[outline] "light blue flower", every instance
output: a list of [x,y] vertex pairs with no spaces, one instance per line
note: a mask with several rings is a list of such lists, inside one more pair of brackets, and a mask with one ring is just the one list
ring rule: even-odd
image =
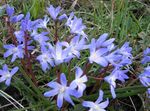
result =
[[5,63],[5,65],[3,65],[3,69],[1,70],[0,71],[0,82],[6,81],[5,82],[5,83],[8,87],[10,85],[12,76],[17,72],[19,68],[18,67],[14,67],[11,71],[11,73],[8,69],[8,67]]
[[4,45],[4,48],[8,50],[4,53],[4,58],[8,57],[8,56],[12,55],[11,63],[12,62],[13,62],[18,58],[23,59],[24,57],[24,50],[22,45],[14,46],[16,45],[11,44],[9,45]]
[[52,57],[54,60],[55,65],[58,65],[64,62],[69,62],[73,57],[73,55],[69,55],[70,50],[71,48],[70,47],[68,48],[63,49],[61,42],[58,41],[55,46],[54,48],[51,44],[48,44],[50,52],[51,52]]
[[101,48],[97,49],[96,44],[96,42],[94,38],[93,38],[90,45],[89,44],[90,53],[89,62],[92,63],[94,62],[104,67],[106,67],[108,64],[108,62],[105,58],[106,55],[108,51],[107,48]]
[[77,91],[76,94],[74,94],[77,98],[81,97],[83,94],[84,89],[85,91],[86,86],[85,82],[87,82],[87,78],[86,75],[83,75],[83,72],[81,68],[80,67],[76,67],[76,74],[75,72],[76,76],[75,74],[75,80],[73,80],[70,84],[70,89],[71,87],[74,91],[77,87]]
[[10,22],[15,23],[21,20],[24,16],[23,14],[18,14],[20,15],[15,15],[11,17],[10,18]]
[[139,79],[141,83],[143,86],[148,87],[147,91],[149,99],[150,97],[150,87],[149,89],[150,85],[150,66],[149,66],[145,68],[143,73],[139,75]]
[[42,53],[42,54],[38,56],[37,55],[37,59],[40,63],[43,71],[46,72],[46,70],[50,68],[49,65],[50,64],[52,66],[54,66],[54,62],[50,53],[51,52],[42,47],[42,51],[41,49]]
[[6,7],[6,12],[10,19],[9,20],[10,22],[15,23],[21,20],[24,16],[23,14],[15,15],[13,17],[13,15],[15,11],[14,12],[14,7],[10,7],[8,4]]
[[40,19],[39,22],[36,27],[40,28],[44,28],[47,29],[47,25],[50,19],[47,15],[45,17],[44,15],[44,20]]
[[96,47],[98,48],[102,47],[107,48],[107,51],[109,48],[109,51],[113,50],[115,48],[113,43],[115,39],[113,38],[106,40],[108,38],[108,34],[106,33],[105,33],[100,36],[99,37],[96,42]]
[[149,87],[150,85],[150,66],[146,67],[143,73],[139,75],[140,82],[144,85],[142,86]]
[[49,13],[53,20],[56,20],[58,15],[61,11],[61,7],[59,6],[55,8],[51,5],[47,8],[47,9]]
[[132,58],[133,58],[131,53],[132,49],[129,45],[129,43],[127,42],[125,42],[122,47],[116,50],[115,50],[107,55],[105,58],[108,59],[106,60],[110,62],[108,63],[110,63],[114,66],[116,67],[120,67],[131,64],[132,62]]
[[107,75],[104,79],[108,84],[109,82],[111,93],[113,98],[116,98],[115,90],[116,86],[116,80],[120,80],[121,82],[125,82],[125,78],[126,79],[130,78],[125,74],[126,72],[127,74],[128,70],[122,70],[116,67],[108,77]]
[[57,105],[60,109],[62,107],[63,103],[63,99],[65,99],[65,100],[73,105],[74,105],[73,101],[72,101],[70,96],[71,94],[70,88],[67,86],[67,82],[66,77],[64,73],[62,73],[60,77],[60,83],[54,82],[50,82],[47,84],[51,89],[52,87],[52,90],[45,92],[44,95],[46,97],[52,97],[56,95],[57,95]]
[[70,27],[71,31],[69,32],[74,33],[80,35],[81,35],[86,38],[87,38],[87,36],[84,32],[83,30],[87,27],[82,23],[82,19],[81,18],[77,18],[76,15],[75,17],[73,12],[72,12],[69,17],[66,23],[66,26]]
[[39,22],[39,19],[32,21],[31,21],[30,17],[30,13],[28,12],[24,18],[24,19],[21,20],[21,24],[20,27],[21,31],[27,32],[25,31],[31,32],[32,32],[32,31],[37,29],[37,26]]
[[70,47],[71,48],[69,54],[70,55],[74,55],[79,58],[80,56],[80,51],[84,49],[85,49],[89,48],[87,47],[85,38],[82,37],[81,40],[79,35],[74,37],[73,37],[70,42],[71,43],[65,42],[61,42],[62,45],[68,48]]
[[6,7],[6,12],[9,17],[13,16],[14,12],[14,7],[12,7],[8,5]]
[[26,31],[26,30],[30,31],[31,30],[31,26],[30,13],[28,12],[23,20],[21,20],[21,26],[20,27],[22,31]]
[[24,42],[24,35],[25,37],[24,31],[18,30],[20,31],[15,31],[14,33],[16,37],[18,42],[19,42],[19,44]]
[[49,37],[45,35],[48,35],[48,32],[41,32],[40,34],[36,34],[33,36],[34,40],[38,42],[40,45],[40,46],[44,46],[48,44],[46,43],[49,39]]
[[146,48],[146,50],[144,50],[143,54],[143,58],[141,62],[143,64],[147,64],[145,63],[150,62],[150,48]]
[[89,111],[107,111],[103,108],[106,108],[108,106],[109,102],[108,98],[105,102],[102,102],[103,98],[103,92],[101,89],[99,92],[99,96],[97,100],[95,102],[89,101],[83,101],[82,105],[85,107],[89,107],[90,108]]

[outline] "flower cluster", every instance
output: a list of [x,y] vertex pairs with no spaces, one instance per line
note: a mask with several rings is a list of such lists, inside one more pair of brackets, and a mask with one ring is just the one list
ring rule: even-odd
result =
[[86,75],[83,75],[83,72],[80,67],[77,67],[76,69],[76,73],[75,80],[72,81],[69,86],[67,86],[67,82],[66,77],[64,73],[61,74],[60,79],[60,83],[54,82],[49,82],[47,85],[52,88],[54,89],[44,93],[44,96],[49,97],[53,96],[58,95],[57,98],[57,105],[60,109],[62,106],[63,102],[63,98],[67,101],[73,105],[74,105],[73,101],[71,100],[70,95],[74,96],[78,98],[82,96],[83,95],[83,91],[84,91],[86,87],[85,82],[87,82],[87,78]]
[[[23,60],[28,63],[22,65],[26,68],[29,65],[29,73],[31,73],[32,67],[30,64],[34,61],[38,61],[41,66],[41,69],[45,72],[63,63],[68,64],[71,60],[75,58],[80,59],[82,55],[81,51],[89,52],[88,55],[88,64],[94,64],[98,66],[102,69],[105,68],[109,68],[108,72],[103,72],[109,75],[103,75],[103,80],[109,84],[111,93],[113,98],[117,98],[116,97],[115,89],[117,88],[117,80],[121,81],[123,84],[129,77],[128,73],[129,69],[125,66],[132,64],[133,57],[132,54],[132,49],[129,45],[129,42],[126,42],[120,47],[114,44],[115,38],[108,39],[108,34],[106,33],[102,34],[98,39],[92,38],[90,43],[88,37],[84,31],[87,27],[82,23],[82,19],[75,16],[73,12],[68,16],[62,11],[63,9],[59,6],[55,8],[51,4],[47,9],[48,14],[43,19],[31,20],[29,11],[26,15],[21,14],[17,15],[14,15],[14,7],[7,5],[6,10],[10,24],[18,23],[19,29],[13,33],[14,37],[12,37],[12,43],[6,44],[3,46],[6,51],[4,54],[4,58],[7,58],[12,55],[11,62],[15,62],[19,59]],[[68,102],[72,105],[75,105],[71,97],[79,98],[83,96],[86,89],[86,82],[88,82],[88,72],[82,69],[82,67],[74,66],[76,70],[75,69],[75,74],[70,75],[72,80],[67,81],[66,73],[62,72],[58,72],[57,77],[58,75],[57,81],[51,81],[46,85],[52,89],[44,93],[44,97],[52,97],[57,96],[57,105],[60,109],[63,105],[64,100]],[[90,101],[83,101],[82,105],[91,109],[88,111],[105,111],[105,109],[109,103],[108,97],[105,102],[102,102],[104,93],[100,87],[98,99],[94,102]],[[8,65],[4,65],[2,70],[0,70],[0,82],[6,81],[5,83],[8,87],[11,81],[11,77],[18,71],[18,67],[13,68],[10,73],[7,66]],[[138,76],[142,84],[146,87],[148,87],[148,92],[150,95],[150,67],[148,66],[143,73]],[[64,27],[66,27],[70,30],[69,37],[66,39],[61,40],[58,35],[58,29],[57,25],[63,23]],[[150,61],[150,50],[148,47],[144,52],[144,56],[141,63],[145,64]],[[54,35],[50,30],[49,32],[48,24],[50,21],[49,14],[52,19],[52,21],[55,25],[54,30],[55,28]],[[70,70],[68,73],[72,73]]]

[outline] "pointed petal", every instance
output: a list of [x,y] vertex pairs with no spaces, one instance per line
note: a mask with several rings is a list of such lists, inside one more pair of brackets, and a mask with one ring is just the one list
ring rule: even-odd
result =
[[3,70],[6,71],[8,71],[8,67],[5,63],[3,66]]
[[100,65],[104,67],[106,67],[108,65],[108,61],[103,57],[100,57],[96,59],[95,62]]
[[8,86],[10,85],[11,79],[12,78],[10,78],[6,80],[5,84]]
[[55,82],[49,82],[47,85],[52,88],[56,89],[57,88],[58,90],[61,85],[59,83]]
[[67,84],[67,82],[66,77],[64,73],[63,72],[60,76],[60,81],[63,86],[66,86]]
[[108,52],[107,48],[100,48],[100,49],[96,51],[96,54],[100,56],[101,56]]
[[81,77],[83,73],[82,69],[80,67],[76,67],[76,77],[75,78],[77,79]]
[[0,77],[0,82],[2,82],[6,80],[5,76],[1,76],[3,77]]
[[12,51],[11,50],[7,50],[4,54],[4,58],[8,57],[8,56],[12,55]]
[[13,54],[11,61],[12,62],[14,62],[15,61],[17,57],[16,54]]
[[85,90],[86,86],[85,84],[80,84],[78,87],[78,92],[77,90],[78,94],[77,96],[78,98],[83,96],[83,91]]
[[101,90],[99,90],[99,96],[97,100],[96,99],[96,103],[100,103],[103,99],[103,94],[105,93]]
[[116,96],[116,95],[114,87],[111,85],[110,87],[112,96],[115,100]]
[[52,91],[48,91],[44,93],[45,98],[46,97],[49,97],[54,96],[58,94],[58,90],[50,90]]
[[77,88],[77,84],[76,84],[75,80],[70,83],[70,88],[73,89]]
[[74,105],[73,101],[72,100],[68,94],[65,94],[64,97],[65,100],[73,105]]
[[95,108],[95,103],[90,101],[83,101],[82,105],[85,107]]
[[59,94],[58,93],[57,100],[57,105],[60,109],[62,107],[63,101],[63,93]]
[[11,75],[13,75],[17,72],[19,68],[18,67],[14,67],[11,71]]
[[108,106],[109,102],[108,98],[106,101],[101,103],[98,105],[99,107],[104,109],[105,108]]

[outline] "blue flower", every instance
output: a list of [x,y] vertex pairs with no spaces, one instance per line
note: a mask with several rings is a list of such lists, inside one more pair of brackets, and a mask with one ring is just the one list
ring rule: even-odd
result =
[[57,18],[61,21],[65,19],[69,19],[68,18],[66,14],[63,14]]
[[52,57],[54,60],[55,65],[58,65],[64,62],[66,62],[70,61],[73,57],[74,56],[70,55],[69,54],[71,48],[70,47],[68,48],[63,49],[61,42],[58,41],[56,44],[56,46],[54,47],[50,44],[48,44],[50,52],[51,52]]
[[105,33],[100,36],[99,37],[96,42],[96,47],[98,48],[103,47],[108,48],[106,49],[110,51],[113,50],[115,48],[113,43],[115,39],[113,38],[106,40],[108,38],[108,34],[106,33]]
[[103,92],[101,89],[99,92],[99,96],[97,100],[95,101],[97,102],[87,101],[83,101],[82,105],[85,107],[89,107],[91,109],[88,111],[107,111],[103,108],[106,108],[108,106],[109,102],[108,98],[105,102],[101,102],[103,99]]
[[49,69],[49,64],[52,66],[54,66],[54,62],[50,53],[51,52],[42,47],[42,51],[41,49],[42,53],[42,54],[37,57],[37,60],[39,60],[42,67],[42,70],[45,71],[48,69]]
[[144,56],[141,62],[143,64],[147,64],[145,63],[150,62],[150,48],[146,48],[146,50],[144,50],[143,55]]
[[150,66],[146,67],[143,73],[139,75],[140,82],[144,85],[142,86],[149,87],[150,85]]
[[132,49],[133,48],[129,47],[129,43],[127,42],[125,42],[123,46],[120,48],[110,53],[105,57],[107,60],[108,61],[113,65],[116,67],[120,67],[131,64],[132,62],[132,54],[131,53]]
[[83,95],[83,91],[84,91],[86,87],[85,82],[87,82],[87,78],[86,75],[83,75],[83,72],[81,68],[80,67],[76,67],[76,73],[75,80],[74,80],[70,83],[70,87],[73,89],[79,88],[77,89],[77,93],[73,95],[75,95],[77,97],[81,97]]
[[54,8],[51,4],[50,7],[47,8],[48,11],[50,15],[53,19],[54,20],[56,20],[58,15],[61,11],[61,7],[59,6],[56,8]]
[[40,46],[43,46],[47,44],[46,42],[50,39],[49,38],[48,36],[45,36],[49,33],[47,32],[43,32],[39,34],[35,34],[33,38],[34,38],[35,41],[39,42]]
[[7,4],[6,11],[6,12],[9,17],[13,16],[14,12],[14,7],[12,7],[8,5]]
[[19,68],[18,67],[14,67],[11,71],[12,72],[9,72],[8,67],[6,64],[2,66],[4,67],[2,68],[4,69],[0,70],[0,82],[6,81],[5,82],[5,83],[8,87],[10,85],[11,79],[13,75],[17,72]]
[[20,15],[17,15],[10,17],[10,22],[15,23],[21,20],[24,16],[23,14],[18,14]]
[[148,96],[150,99],[150,87],[149,89],[150,85],[150,66],[149,66],[147,67],[146,67],[143,73],[139,75],[139,79],[143,86],[148,87],[147,92],[149,96]]
[[123,56],[128,58],[132,58],[132,54],[131,53],[132,49],[129,45],[129,42],[125,42],[122,47],[118,50],[120,52],[117,52],[123,55]]
[[76,36],[72,39],[71,39],[70,43],[66,42],[61,42],[62,45],[67,47],[68,49],[70,47],[71,48],[69,54],[70,55],[74,55],[79,58],[80,56],[80,51],[84,49],[88,48],[86,44],[86,42],[85,38],[81,38],[81,39],[80,41],[80,36],[78,36],[80,35]]
[[72,12],[69,17],[66,23],[66,26],[69,26],[71,30],[71,33],[73,33],[81,35],[86,38],[87,38],[87,36],[84,32],[83,30],[87,27],[84,25],[83,26],[82,19],[81,18],[77,18],[76,15],[75,17],[73,12]]
[[52,90],[45,92],[44,95],[46,97],[52,97],[56,95],[57,95],[57,105],[60,109],[62,107],[63,103],[63,99],[65,99],[65,100],[73,105],[74,105],[73,101],[72,101],[70,96],[71,94],[70,88],[67,86],[67,82],[66,77],[64,73],[62,73],[60,77],[60,83],[54,82],[50,82],[47,84],[51,89],[52,87]]
[[39,22],[39,19],[35,20],[36,21],[31,21],[30,17],[30,13],[28,12],[25,17],[25,18],[21,20],[21,24],[20,29],[25,32],[27,31],[31,32],[33,30],[38,28],[36,27]]
[[37,25],[38,28],[43,28],[47,29],[47,23],[48,23],[50,19],[47,15],[46,17],[45,15],[44,20],[40,19],[38,24]]
[[94,38],[93,38],[90,45],[89,44],[90,53],[89,62],[92,63],[94,62],[104,67],[106,67],[108,64],[108,62],[105,58],[106,55],[108,51],[107,48],[101,48],[97,49],[96,44],[96,42]]
[[125,74],[126,72],[127,74],[128,70],[121,70],[120,68],[116,67],[108,77],[107,75],[104,79],[108,84],[109,82],[111,93],[113,98],[116,98],[115,90],[116,86],[116,80],[120,80],[121,82],[125,82],[125,78],[126,79],[130,78]]
[[21,20],[24,16],[23,14],[15,15],[13,17],[13,15],[15,11],[14,12],[14,7],[9,7],[11,6],[7,5],[6,10],[7,15],[11,18],[10,19],[9,21],[13,23],[15,23]]
[[31,22],[30,17],[30,13],[28,12],[23,20],[21,20],[21,27],[20,27],[22,31],[30,30]]
[[18,42],[19,42],[19,44],[24,42],[24,35],[25,37],[24,31],[20,31],[22,30],[18,31],[15,31],[14,33],[16,37]]
[[18,58],[22,59],[24,56],[24,51],[22,45],[14,46],[16,45],[11,44],[9,45],[4,45],[4,48],[8,50],[4,53],[4,56],[5,58],[11,55],[12,55],[11,63],[12,62],[13,62]]

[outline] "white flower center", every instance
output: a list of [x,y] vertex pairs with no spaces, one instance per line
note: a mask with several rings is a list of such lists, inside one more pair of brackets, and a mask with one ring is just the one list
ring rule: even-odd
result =
[[101,110],[100,109],[98,105],[95,105],[95,109],[97,110]]
[[56,60],[61,60],[61,58],[62,60],[61,55],[57,55]]
[[18,48],[16,47],[12,49],[12,52],[15,53],[18,51]]
[[11,75],[8,71],[5,75],[6,80],[7,79],[11,77]]
[[91,56],[92,59],[94,59],[98,58],[98,55],[95,53],[94,52]]
[[45,54],[43,57],[43,58],[46,62],[48,60],[48,56]]
[[82,79],[80,78],[75,81],[78,83],[83,83]]
[[64,93],[66,89],[67,88],[62,86],[59,91],[59,93]]
[[97,105],[99,104],[95,104],[94,107],[93,107],[88,111],[101,111],[101,108]]

